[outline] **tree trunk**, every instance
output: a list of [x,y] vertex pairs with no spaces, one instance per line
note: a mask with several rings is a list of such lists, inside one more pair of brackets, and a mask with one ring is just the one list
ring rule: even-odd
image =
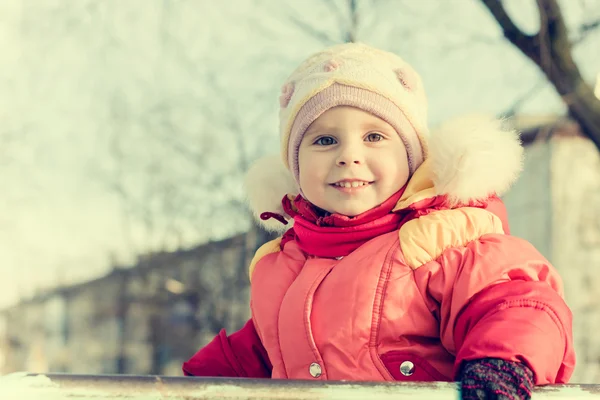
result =
[[538,66],[555,88],[568,108],[569,113],[580,125],[583,131],[600,151],[600,100],[595,97],[593,89],[582,77],[578,67],[572,56],[572,47],[560,8],[556,0],[537,0],[540,17],[540,31],[535,35],[524,34],[514,23],[508,15],[500,0],[481,0],[501,26],[505,37]]

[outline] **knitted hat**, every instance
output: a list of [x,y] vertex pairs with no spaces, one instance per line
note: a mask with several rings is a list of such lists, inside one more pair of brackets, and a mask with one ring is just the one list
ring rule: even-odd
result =
[[421,79],[411,66],[394,54],[373,48],[363,44],[347,43],[328,48],[310,57],[295,70],[283,86],[280,101],[280,122],[281,148],[284,163],[299,183],[298,151],[305,132],[316,119],[327,110],[337,106],[350,106],[362,109],[382,119],[392,126],[399,134],[407,151],[410,173],[414,173],[427,156],[427,102]]

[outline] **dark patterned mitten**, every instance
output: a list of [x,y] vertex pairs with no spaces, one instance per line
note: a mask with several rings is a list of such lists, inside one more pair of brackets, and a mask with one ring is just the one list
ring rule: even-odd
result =
[[534,376],[532,371],[525,365],[521,363],[491,358],[487,358],[470,361],[465,363],[459,375],[462,400],[529,400],[534,386]]

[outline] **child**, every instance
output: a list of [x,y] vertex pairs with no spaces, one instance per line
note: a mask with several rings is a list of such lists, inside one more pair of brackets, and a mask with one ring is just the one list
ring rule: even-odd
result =
[[343,44],[321,51],[301,64],[283,87],[280,102],[281,149],[286,170],[279,159],[260,161],[249,174],[248,185],[254,210],[268,228],[287,230],[280,238],[259,248],[250,266],[252,319],[239,331],[228,336],[223,331],[182,366],[186,375],[325,380],[461,381],[462,398],[529,398],[534,385],[567,382],[575,366],[570,312],[562,297],[562,282],[556,270],[526,241],[509,235],[504,207],[498,197],[514,180],[521,169],[522,151],[516,132],[502,131],[498,123],[477,117],[450,122],[433,135],[428,135],[425,93],[419,76],[408,64],[395,55],[360,44]]

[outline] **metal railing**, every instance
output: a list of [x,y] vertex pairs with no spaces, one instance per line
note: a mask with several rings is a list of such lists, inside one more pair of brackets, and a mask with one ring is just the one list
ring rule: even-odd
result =
[[[427,383],[359,382],[321,382],[282,380],[172,377],[121,375],[87,375],[14,373],[0,377],[0,400],[25,399],[61,400],[66,399],[93,399],[97,400],[118,399],[153,400],[157,399],[184,400],[210,400],[214,399],[241,400],[275,399],[298,400],[349,400],[394,399],[433,400],[458,399],[458,388],[456,384],[439,382]],[[600,400],[600,385],[557,385],[536,388],[532,399]]]

